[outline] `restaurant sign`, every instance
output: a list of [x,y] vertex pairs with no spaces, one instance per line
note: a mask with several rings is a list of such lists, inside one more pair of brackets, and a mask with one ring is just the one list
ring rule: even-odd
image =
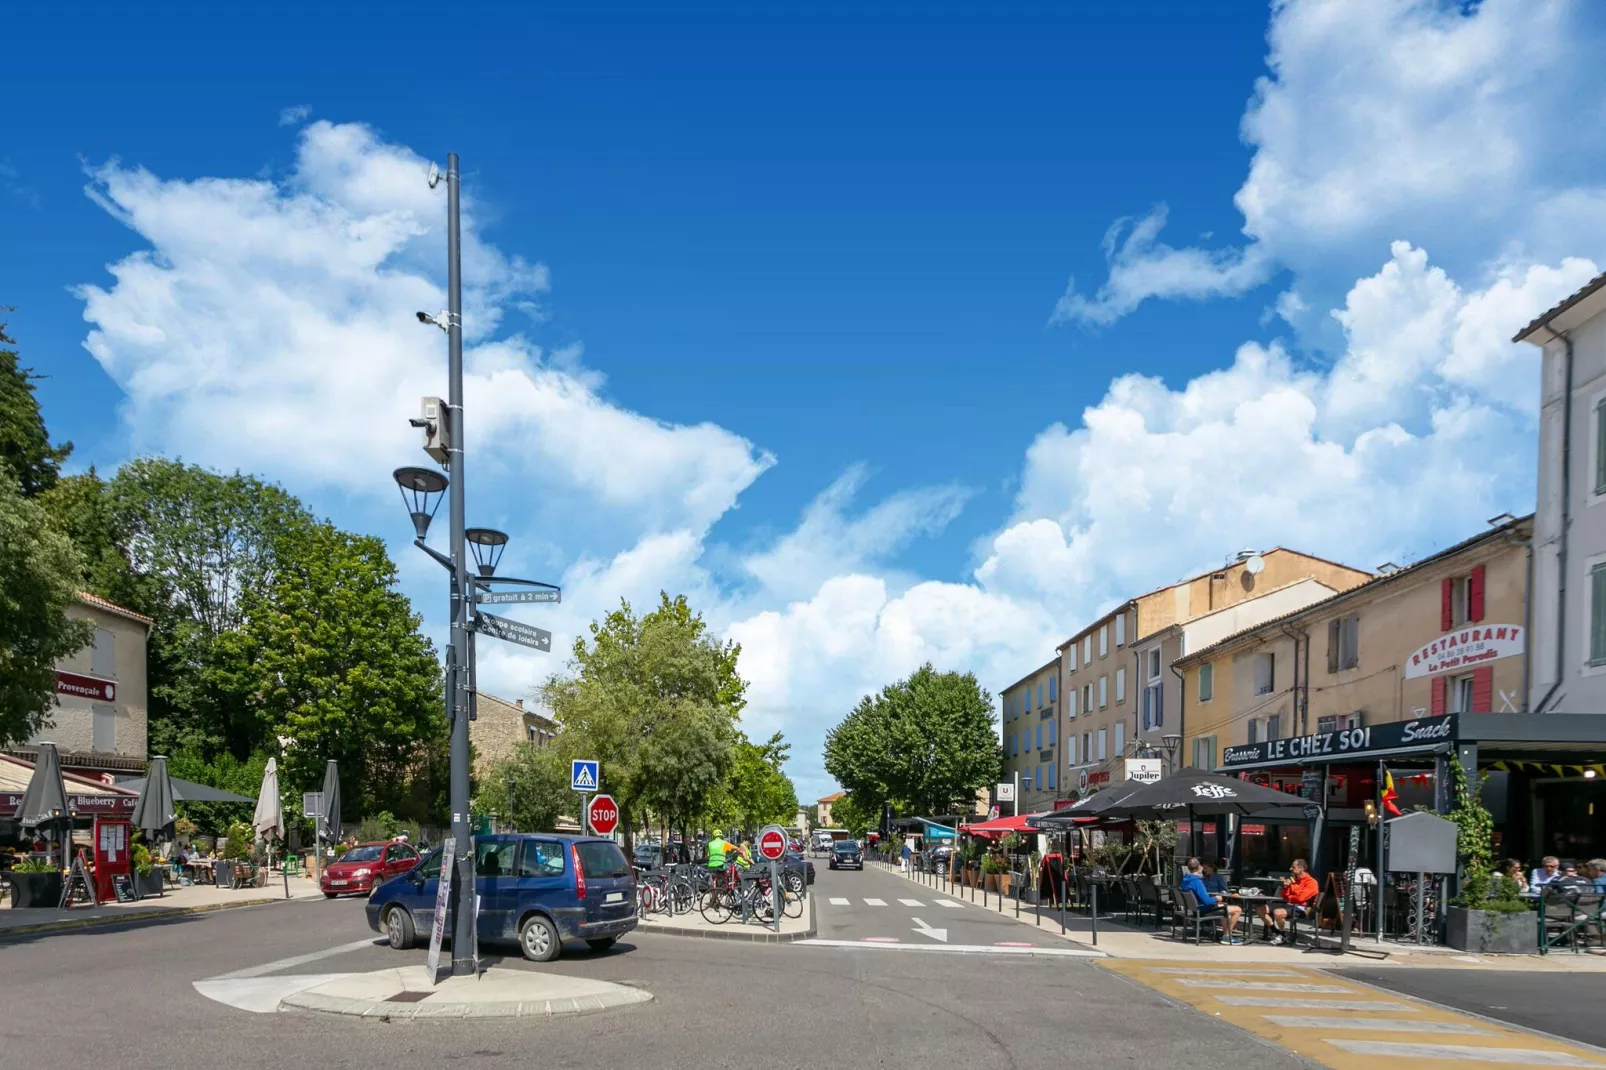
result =
[[1404,678],[1411,679],[1464,669],[1502,658],[1520,655],[1524,652],[1525,636],[1523,626],[1498,624],[1478,624],[1440,636],[1412,653],[1406,663]]
[[57,671],[56,693],[103,702],[114,702],[116,687],[114,682],[72,673]]
[[[133,813],[138,796],[130,794],[109,794],[67,794],[68,810],[75,815],[125,816]],[[15,816],[22,805],[23,792],[0,792],[0,818],[10,818]]]
[[1450,741],[1453,730],[1453,715],[1342,729],[1310,735],[1224,748],[1222,758],[1222,768],[1252,766],[1283,761],[1293,764],[1309,760],[1341,760],[1351,756],[1362,760],[1370,752],[1419,746],[1425,748]]

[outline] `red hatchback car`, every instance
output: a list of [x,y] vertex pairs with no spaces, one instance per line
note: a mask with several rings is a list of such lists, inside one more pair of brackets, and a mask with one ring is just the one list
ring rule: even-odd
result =
[[371,842],[357,845],[349,849],[339,860],[327,866],[321,878],[320,885],[323,894],[330,899],[344,894],[369,894],[387,880],[411,870],[418,861],[419,853],[408,844],[397,842]]

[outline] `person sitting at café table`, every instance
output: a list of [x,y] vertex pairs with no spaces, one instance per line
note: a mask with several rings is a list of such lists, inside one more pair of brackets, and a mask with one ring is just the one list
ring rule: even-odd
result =
[[1295,859],[1291,865],[1292,876],[1282,879],[1283,888],[1281,893],[1284,904],[1276,907],[1260,906],[1257,911],[1260,918],[1270,926],[1274,924],[1277,931],[1270,941],[1273,945],[1284,944],[1287,918],[1292,914],[1297,918],[1306,915],[1309,904],[1320,891],[1314,878],[1310,875],[1306,861],[1302,859]]
[[1529,891],[1528,881],[1523,871],[1522,864],[1518,859],[1512,858],[1504,861],[1501,865],[1502,874],[1511,878],[1517,883],[1520,893],[1525,894]]
[[1549,882],[1549,886],[1564,890],[1567,894],[1576,896],[1579,892],[1594,891],[1594,879],[1580,875],[1577,864],[1570,862],[1564,866],[1562,875]]
[[1201,917],[1222,916],[1226,918],[1221,942],[1228,944],[1242,944],[1242,940],[1234,934],[1242,909],[1236,905],[1224,904],[1222,896],[1210,893],[1201,874],[1203,867],[1198,858],[1189,858],[1186,864],[1186,870],[1179,883],[1180,893],[1193,895],[1197,903]]
[[1606,893],[1606,859],[1597,858],[1589,861],[1586,867],[1586,875],[1593,881],[1593,891],[1600,893]]
[[1529,878],[1528,884],[1531,889],[1537,891],[1543,886],[1556,880],[1562,875],[1558,858],[1554,856],[1545,856],[1542,860],[1541,866],[1533,870]]
[[1221,872],[1215,863],[1208,861],[1202,861],[1201,866],[1202,880],[1207,891],[1216,896],[1223,896],[1229,891],[1226,875]]

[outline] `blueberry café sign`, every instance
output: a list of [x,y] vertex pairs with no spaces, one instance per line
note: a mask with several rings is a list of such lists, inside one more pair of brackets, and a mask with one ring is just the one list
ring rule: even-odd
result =
[[1324,761],[1342,760],[1351,757],[1362,760],[1370,753],[1416,748],[1426,749],[1452,741],[1453,715],[1378,724],[1225,748],[1222,755],[1222,768],[1244,767],[1283,762],[1296,763],[1313,759]]

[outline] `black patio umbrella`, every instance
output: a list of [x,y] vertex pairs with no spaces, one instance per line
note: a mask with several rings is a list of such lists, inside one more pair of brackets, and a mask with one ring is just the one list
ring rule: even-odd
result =
[[1071,806],[1045,814],[1029,817],[1027,822],[1030,826],[1046,830],[1062,831],[1085,824],[1087,818],[1105,816],[1110,809],[1122,803],[1137,790],[1144,786],[1134,781],[1125,781],[1087,796]]
[[72,818],[68,806],[59,757],[54,743],[44,742],[39,744],[38,756],[17,813],[17,819],[24,829],[37,829],[54,834],[63,844],[60,863],[66,865],[66,842],[70,835]]
[[1102,812],[1106,815],[1148,819],[1176,819],[1185,811],[1191,815],[1250,814],[1277,807],[1302,807],[1308,802],[1298,796],[1198,769],[1186,769],[1139,788],[1107,806]]
[[[170,787],[172,802],[206,802],[251,803],[253,799],[236,793],[168,775],[166,779]],[[118,781],[118,787],[144,794],[149,785],[151,776]],[[152,759],[152,775],[155,764],[159,759]]]
[[341,818],[341,802],[337,763],[335,760],[328,760],[322,790],[322,810],[318,817],[318,838],[326,842],[334,842],[340,838]]
[[147,775],[137,789],[139,793],[132,819],[134,826],[143,831],[148,841],[168,840],[172,838],[176,818],[174,786],[167,772],[166,757],[158,756],[151,759]]

